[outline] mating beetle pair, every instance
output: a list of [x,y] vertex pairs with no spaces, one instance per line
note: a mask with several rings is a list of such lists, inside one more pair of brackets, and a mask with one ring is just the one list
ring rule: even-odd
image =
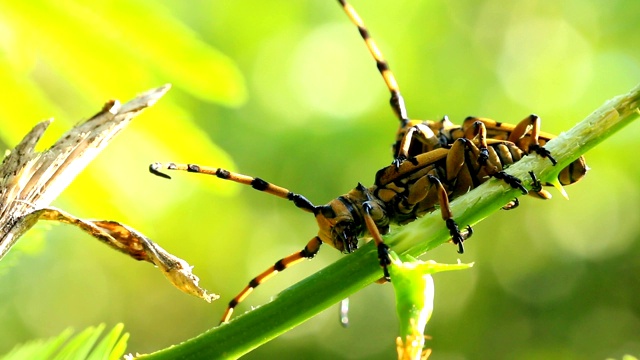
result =
[[[156,163],[149,166],[153,174],[167,178],[162,169],[186,171],[214,175],[220,178],[251,186],[255,189],[292,201],[297,207],[314,215],[319,227],[318,234],[310,240],[302,250],[281,259],[249,282],[247,286],[231,300],[222,318],[222,322],[227,322],[236,306],[269,277],[305,259],[314,258],[323,242],[346,254],[357,249],[359,239],[370,236],[377,245],[379,259],[385,278],[389,280],[387,267],[390,263],[388,253],[389,249],[381,237],[388,232],[391,225],[403,225],[439,208],[454,243],[462,254],[464,240],[471,235],[471,228],[460,230],[449,207],[450,200],[467,192],[493,177],[501,179],[524,194],[528,193],[519,179],[505,173],[503,169],[533,152],[547,158],[555,165],[554,157],[542,146],[554,136],[540,132],[540,119],[533,114],[514,126],[484,119],[470,117],[460,126],[456,126],[446,118],[438,122],[409,119],[398,85],[388,65],[355,10],[344,0],[338,1],[359,31],[373,57],[391,95],[391,107],[401,123],[394,146],[394,159],[391,165],[378,171],[373,185],[369,187],[358,184],[354,189],[324,205],[316,206],[303,196],[258,178],[235,173],[223,169],[190,164]],[[582,157],[560,172],[559,179],[561,184],[568,185],[581,179],[588,170]],[[549,198],[548,194],[531,172],[534,182],[533,194],[541,198]]]

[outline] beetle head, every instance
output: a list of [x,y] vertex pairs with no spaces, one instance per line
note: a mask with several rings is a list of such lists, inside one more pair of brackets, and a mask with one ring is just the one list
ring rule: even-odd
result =
[[323,242],[331,246],[344,253],[349,253],[357,249],[358,243],[358,237],[362,231],[362,221],[354,218],[352,208],[344,198],[333,199],[328,205],[318,206],[315,215],[319,228],[318,235]]

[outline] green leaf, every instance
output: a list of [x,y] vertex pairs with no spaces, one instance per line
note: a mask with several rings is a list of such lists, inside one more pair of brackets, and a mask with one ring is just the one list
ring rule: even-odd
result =
[[434,261],[422,261],[408,255],[398,256],[395,252],[391,252],[392,265],[389,269],[396,297],[396,304],[400,326],[400,335],[404,338],[418,333],[422,335],[433,310],[434,286],[431,274],[439,272],[466,269],[472,267],[474,263],[468,264],[441,264]]
[[0,5],[0,19],[8,27],[12,40],[5,50],[0,42],[0,54],[16,52],[22,56],[9,59],[9,64],[23,71],[33,70],[37,63],[34,59],[41,60],[75,87],[85,96],[96,97],[99,92],[116,93],[126,87],[139,87],[142,81],[150,81],[157,72],[163,82],[170,82],[190,93],[205,100],[235,106],[242,104],[247,97],[242,74],[232,60],[200,39],[166,8],[161,4],[150,1],[117,1],[97,3],[44,1],[13,2]]
[[62,360],[79,360],[83,359],[92,360],[108,360],[121,358],[126,350],[126,342],[128,338],[128,333],[122,334],[123,327],[122,323],[117,325],[96,345],[106,325],[102,324],[96,327],[89,327],[71,339],[73,331],[69,329],[64,330],[60,335],[48,340],[35,340],[15,347],[8,353],[0,357],[0,360],[21,360],[25,359],[34,360],[45,360],[49,359]]
[[121,358],[126,350],[126,346],[129,335],[128,333],[121,334],[124,328],[124,324],[120,323],[115,326],[96,346],[86,360],[113,360]]
[[52,355],[58,349],[69,339],[73,332],[71,329],[66,329],[56,337],[48,340],[36,340],[20,345],[15,346],[11,351],[0,358],[2,360],[42,359],[50,359]]
[[425,341],[424,332],[426,325],[432,314],[435,291],[434,283],[431,274],[438,272],[466,269],[474,264],[440,264],[433,261],[421,261],[409,255],[399,256],[394,252],[390,252],[392,263],[389,269],[396,297],[396,307],[400,328],[400,335],[396,340],[398,355],[398,359],[421,359]]

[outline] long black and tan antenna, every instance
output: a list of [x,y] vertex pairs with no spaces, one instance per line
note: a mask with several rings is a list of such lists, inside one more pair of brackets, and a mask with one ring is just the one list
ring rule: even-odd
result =
[[365,43],[370,53],[374,59],[377,67],[385,82],[385,83],[391,94],[390,105],[401,123],[401,127],[405,127],[409,121],[405,104],[395,77],[390,68],[382,53],[379,49],[376,43],[370,35],[364,23],[353,7],[344,0],[337,0],[340,4],[354,25],[358,27],[359,32]]

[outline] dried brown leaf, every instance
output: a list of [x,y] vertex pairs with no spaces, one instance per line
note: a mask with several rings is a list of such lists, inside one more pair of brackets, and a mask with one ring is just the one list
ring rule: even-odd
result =
[[18,239],[39,220],[53,220],[74,225],[113,248],[138,260],[144,260],[157,266],[170,281],[181,290],[199,297],[210,302],[218,297],[214,294],[209,294],[198,286],[198,278],[191,273],[191,268],[187,262],[172,255],[134,229],[114,221],[99,221],[83,220],[61,210],[50,207],[51,203],[73,180],[106,146],[136,116],[143,110],[152,105],[169,90],[170,84],[143,93],[122,106],[118,100],[108,101],[99,112],[86,121],[72,128],[47,150],[42,152],[36,152],[34,148],[52,121],[51,119],[41,122],[34,127],[14,149],[6,155],[0,167],[0,259],[5,256]]

